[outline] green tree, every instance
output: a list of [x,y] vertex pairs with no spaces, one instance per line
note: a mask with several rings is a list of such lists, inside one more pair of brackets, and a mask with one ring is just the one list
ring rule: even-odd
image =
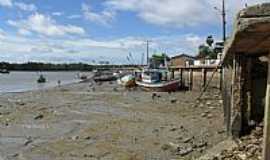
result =
[[217,54],[213,48],[212,45],[213,47],[214,40],[212,36],[211,35],[207,37],[206,40],[206,44],[208,45],[203,44],[199,46],[199,53],[197,57],[200,58],[211,59],[215,59],[217,58]]
[[153,54],[151,58],[151,65],[155,68],[160,66],[161,65],[165,66],[163,65],[165,65],[165,61],[168,61],[170,59],[168,55],[164,53],[160,54]]

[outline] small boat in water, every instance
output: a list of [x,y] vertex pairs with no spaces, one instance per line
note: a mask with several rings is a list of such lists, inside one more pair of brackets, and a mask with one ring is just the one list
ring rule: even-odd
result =
[[[148,91],[152,91],[165,92],[176,91],[179,89],[180,85],[180,80],[167,80],[168,71],[167,70],[157,69],[144,69],[140,74],[139,72],[139,76],[136,81],[136,84],[144,89]],[[136,74],[137,76],[138,74],[138,73]]]
[[3,74],[9,74],[10,72],[6,69],[0,69],[0,73]]
[[46,78],[42,75],[41,74],[37,81],[37,83],[46,83]]

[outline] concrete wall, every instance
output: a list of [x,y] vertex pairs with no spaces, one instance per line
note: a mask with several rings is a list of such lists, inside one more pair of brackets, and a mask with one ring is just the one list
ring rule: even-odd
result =
[[227,124],[227,128],[233,137],[238,137],[245,134],[249,132],[253,125],[262,121],[264,114],[264,100],[266,91],[267,79],[267,64],[259,60],[259,57],[253,56],[251,57],[238,55],[236,54],[233,59],[233,62],[228,63],[227,62],[225,66],[223,90],[224,108],[226,122]]

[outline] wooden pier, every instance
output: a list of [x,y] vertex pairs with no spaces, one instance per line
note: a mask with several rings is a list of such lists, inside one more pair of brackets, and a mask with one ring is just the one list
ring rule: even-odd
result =
[[220,82],[219,84],[219,88],[222,89],[223,79],[223,70],[221,66],[217,65],[205,65],[197,66],[191,65],[193,66],[173,66],[169,68],[172,73],[172,78],[176,77],[175,76],[175,72],[177,72],[177,70],[180,74],[180,82],[181,86],[184,86],[184,76],[186,72],[188,75],[188,79],[187,77],[188,83],[188,89],[191,90],[193,89],[194,79],[194,72],[201,72],[201,78],[202,76],[201,84],[201,88],[204,90],[207,85],[207,77],[209,72],[213,73],[214,74],[217,72],[219,75]]

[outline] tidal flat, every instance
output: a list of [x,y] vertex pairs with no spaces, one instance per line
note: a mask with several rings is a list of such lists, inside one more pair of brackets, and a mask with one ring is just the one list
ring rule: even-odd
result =
[[139,89],[128,90],[119,86],[115,83],[106,82],[90,85],[87,83],[78,83],[49,89],[19,93],[9,93],[1,95],[0,100],[0,159],[21,160],[72,160],[76,159],[81,160],[131,160],[158,159],[162,160],[167,159],[195,159],[205,154],[207,150],[226,139],[226,134],[224,129],[223,110],[221,97],[217,88],[210,88],[204,95],[200,101],[195,100],[200,95],[200,91],[183,91],[172,93],[155,93],[154,98],[152,92],[145,92]]

